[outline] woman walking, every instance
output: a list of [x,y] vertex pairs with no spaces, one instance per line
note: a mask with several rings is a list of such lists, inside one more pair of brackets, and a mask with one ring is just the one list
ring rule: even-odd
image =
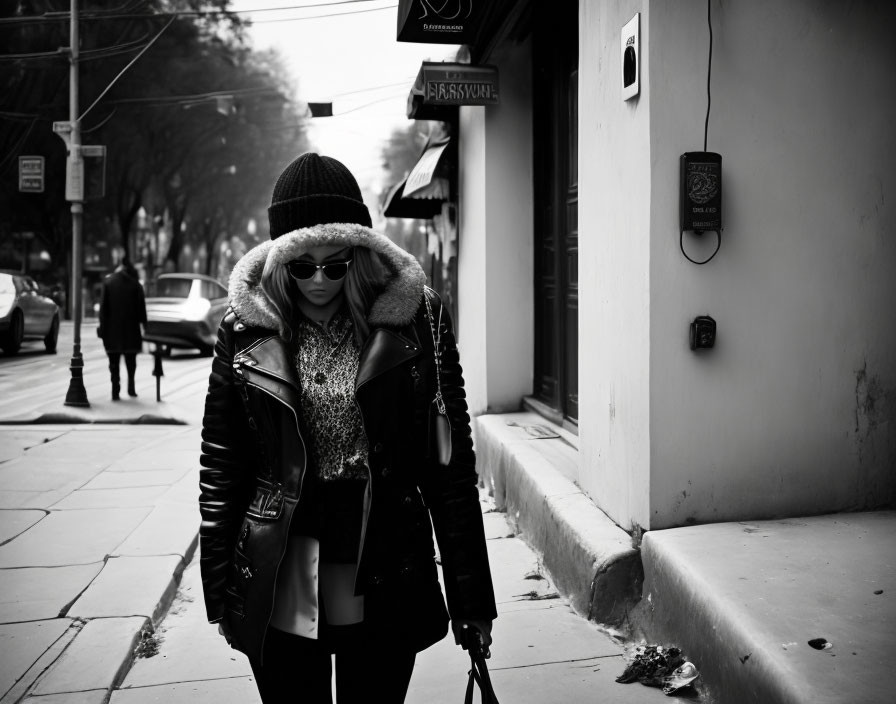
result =
[[[462,375],[450,320],[416,260],[375,230],[355,179],[340,161],[305,153],[286,168],[275,186],[269,214],[271,239],[248,252],[235,267],[230,280],[231,307],[220,326],[206,404],[201,461],[201,563],[207,614],[233,646],[248,655],[263,702],[331,702],[331,653],[335,653],[338,704],[373,700],[384,704],[404,702],[417,653],[446,636],[450,616],[456,642],[469,631],[487,645],[496,611],[486,549]],[[432,528],[438,541],[448,610],[438,582]]]

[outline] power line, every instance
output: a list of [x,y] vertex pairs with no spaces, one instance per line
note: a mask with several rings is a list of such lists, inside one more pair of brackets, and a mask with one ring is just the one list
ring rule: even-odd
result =
[[[79,21],[93,20],[126,19],[178,17],[224,17],[235,15],[308,9],[322,7],[329,7],[379,1],[377,0],[341,0],[334,2],[251,9],[245,10],[189,10],[170,12],[148,13],[122,13],[118,11],[96,12],[87,12],[79,14]],[[0,19],[0,24],[22,24],[40,22],[66,21],[70,19],[70,12],[61,11],[59,12],[49,12],[39,16],[4,18]]]
[[93,109],[112,87],[121,77],[159,38],[171,25],[175,19],[173,16],[168,22],[148,44],[117,74],[96,99],[81,115],[78,119],[80,121]]
[[338,17],[366,13],[379,11],[396,8],[398,4],[375,8],[337,13],[333,13],[309,16],[301,17],[295,17],[266,20],[252,20],[253,25],[257,24],[285,22],[310,20],[322,18]]

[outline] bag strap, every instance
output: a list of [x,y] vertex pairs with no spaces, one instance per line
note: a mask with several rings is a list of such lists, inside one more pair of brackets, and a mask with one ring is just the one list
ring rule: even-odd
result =
[[484,658],[481,653],[475,653],[470,649],[471,666],[465,696],[465,704],[473,704],[474,682],[479,687],[481,694],[481,700],[482,704],[499,704],[491,682],[487,666]]
[[424,299],[425,303],[434,346],[434,352],[436,383],[435,403],[439,414],[446,415],[447,413],[442,394],[440,375],[441,363],[441,318],[443,308],[440,308],[440,313],[438,322],[434,322],[434,315],[431,306],[428,293],[424,292]]

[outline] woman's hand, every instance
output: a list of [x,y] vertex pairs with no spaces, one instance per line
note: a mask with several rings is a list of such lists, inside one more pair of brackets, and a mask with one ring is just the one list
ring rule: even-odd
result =
[[488,659],[490,656],[488,649],[492,642],[491,632],[492,628],[492,620],[485,620],[460,619],[452,622],[452,627],[454,634],[456,645],[462,645],[462,634],[465,629],[473,629],[477,631],[479,638]]
[[218,631],[225,639],[228,645],[232,645],[232,633],[230,628],[225,619],[218,623]]

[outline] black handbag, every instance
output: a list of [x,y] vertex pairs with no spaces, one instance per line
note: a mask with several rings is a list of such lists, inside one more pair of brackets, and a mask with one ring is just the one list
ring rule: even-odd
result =
[[480,688],[481,704],[499,704],[491,682],[487,666],[485,660],[490,654],[487,646],[482,645],[477,629],[472,628],[464,628],[461,635],[461,646],[467,650],[470,656],[471,664],[465,696],[464,704],[473,704],[475,684]]

